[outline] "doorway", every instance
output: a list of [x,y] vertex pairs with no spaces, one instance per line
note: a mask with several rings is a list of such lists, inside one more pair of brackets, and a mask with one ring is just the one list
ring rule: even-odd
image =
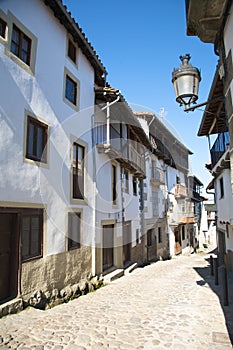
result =
[[110,268],[114,265],[114,224],[109,224],[111,225],[104,225],[103,228],[103,271],[104,271]]
[[18,278],[19,256],[19,239],[18,218],[18,214],[8,213],[0,213],[0,267],[1,271],[0,276],[0,304],[17,296],[18,292]]
[[123,227],[123,261],[124,267],[128,266],[131,260],[131,243],[132,239],[131,234],[131,223],[129,220],[128,222],[124,222]]
[[177,255],[182,253],[182,248],[181,235],[180,231],[178,227],[177,226],[174,230],[175,242],[175,254]]

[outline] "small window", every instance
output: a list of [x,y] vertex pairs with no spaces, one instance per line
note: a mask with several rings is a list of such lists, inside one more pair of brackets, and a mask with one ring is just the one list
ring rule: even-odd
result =
[[13,25],[12,35],[11,42],[11,52],[19,58],[25,63],[29,66],[30,66],[31,46],[31,39],[20,30],[17,26]]
[[7,26],[5,21],[4,20],[0,18],[0,36],[5,39],[6,37],[6,26]]
[[112,165],[112,198],[113,204],[116,204],[117,196],[117,186],[116,188],[117,184],[116,171],[116,166],[114,165]]
[[158,227],[158,243],[162,243],[162,232],[161,227]]
[[181,184],[181,181],[179,176],[176,176],[176,184]]
[[133,178],[133,195],[137,196],[137,179],[134,175]]
[[77,104],[77,83],[67,75],[66,76],[66,86],[65,95],[66,99],[68,99],[72,104],[76,106]]
[[40,121],[29,116],[28,115],[27,122],[27,137],[26,154],[26,158],[46,163],[47,161],[47,149],[46,145],[47,145],[48,130],[48,126]]
[[68,42],[68,56],[76,65],[77,53],[77,49],[74,43],[69,39]]
[[80,229],[81,227],[80,223],[81,217],[81,213],[77,213],[71,212],[73,213],[68,213],[68,250],[76,249],[81,247],[81,238]]
[[219,182],[220,186],[220,198],[223,198],[224,196],[224,187],[223,178],[224,177],[220,178]]
[[30,212],[31,213],[26,213],[22,215],[22,236],[21,240],[22,248],[22,261],[26,261],[26,260],[42,256],[42,248],[43,226],[43,209],[37,209]]
[[124,169],[122,173],[123,189],[126,193],[129,193],[129,175],[128,171]]
[[136,244],[139,244],[139,229],[136,229]]
[[82,146],[78,144],[74,143],[73,146],[73,198],[78,199],[84,199],[84,160],[85,148]]

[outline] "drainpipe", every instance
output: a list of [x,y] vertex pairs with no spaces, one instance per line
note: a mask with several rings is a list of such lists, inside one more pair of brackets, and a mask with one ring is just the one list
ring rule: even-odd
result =
[[[95,241],[97,224],[96,205],[96,197],[97,193],[96,188],[97,190],[96,181],[96,169],[97,171],[96,162],[96,144],[95,131],[94,127],[95,117],[97,114],[102,112],[107,109],[107,121],[108,122],[110,127],[110,107],[114,104],[118,102],[120,98],[120,91],[118,91],[118,95],[116,99],[110,103],[109,102],[102,108],[98,111],[93,113],[91,117],[91,123],[92,143],[92,147],[93,169],[93,222],[94,234],[92,238],[92,275],[95,276],[96,274],[96,250]],[[107,128],[107,133],[109,133],[109,140],[106,142],[110,141],[110,131],[108,127]]]

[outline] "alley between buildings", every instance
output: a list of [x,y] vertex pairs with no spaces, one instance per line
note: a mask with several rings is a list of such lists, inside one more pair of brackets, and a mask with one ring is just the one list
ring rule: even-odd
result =
[[214,349],[218,350],[232,348],[229,337],[233,324],[233,306],[232,289],[229,297],[230,305],[225,307],[221,306],[221,286],[214,286],[214,277],[210,275],[209,256],[208,252],[186,256],[179,256],[170,260],[157,262],[134,271],[130,274],[119,279],[93,293],[81,297],[66,304],[60,305],[46,311],[29,308],[18,314],[4,317],[0,321],[0,350],[11,349],[59,350],[112,349],[143,349],[147,350],[154,349]]

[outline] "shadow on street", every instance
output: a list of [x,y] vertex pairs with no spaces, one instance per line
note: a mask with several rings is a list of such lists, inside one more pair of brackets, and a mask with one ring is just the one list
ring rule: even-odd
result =
[[[215,284],[215,276],[211,274],[211,270],[210,257],[205,260],[210,264],[206,267],[195,267],[194,270],[199,274],[202,279],[196,282],[199,286],[204,286],[208,285],[216,295],[217,295],[225,317],[225,321],[229,336],[231,340],[233,346],[233,273],[228,273],[228,279],[227,277],[228,285],[228,297],[229,305],[227,306],[224,305],[223,287],[222,282],[222,277],[218,267],[218,285]],[[209,255],[216,254],[216,250],[212,250],[214,251],[209,252]]]

